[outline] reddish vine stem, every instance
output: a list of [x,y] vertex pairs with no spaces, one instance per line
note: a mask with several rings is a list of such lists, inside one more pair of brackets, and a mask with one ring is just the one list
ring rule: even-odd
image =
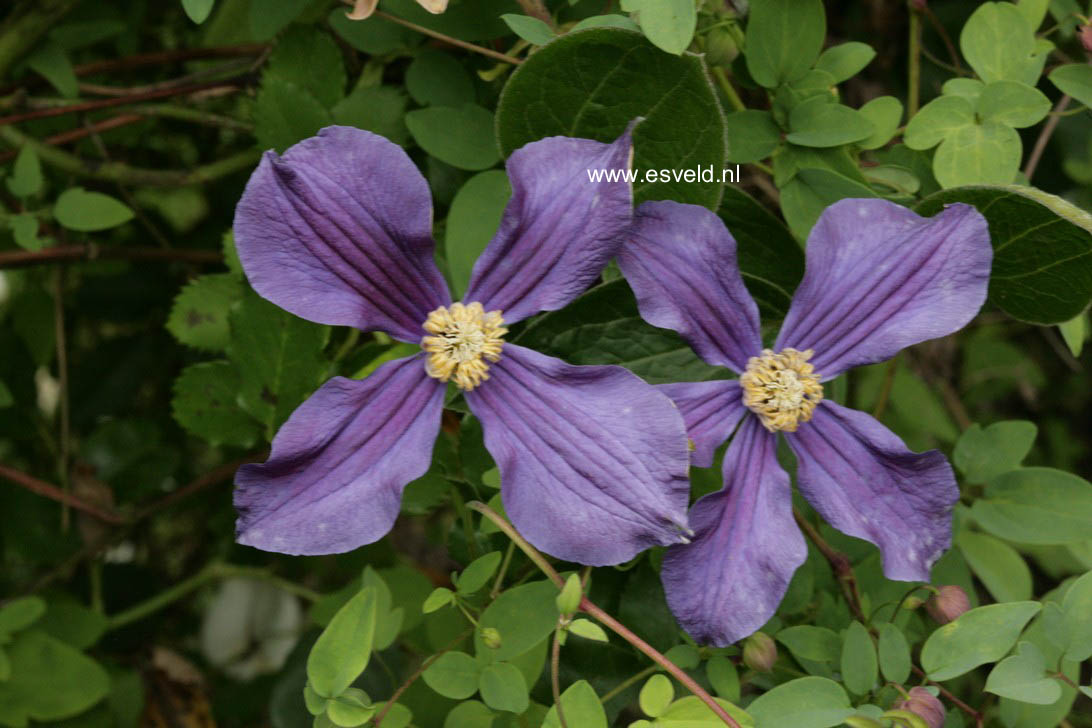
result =
[[219,251],[169,249],[146,247],[105,247],[92,244],[74,244],[46,248],[38,251],[10,251],[0,253],[0,269],[24,267],[33,265],[74,261],[91,261],[101,259],[121,259],[135,261],[179,262],[198,264],[211,264],[222,263],[223,257]]
[[460,634],[436,653],[423,661],[416,671],[409,676],[396,690],[386,702],[384,706],[372,719],[374,726],[378,728],[393,705],[401,696],[423,673],[426,669],[442,655],[452,649],[473,632],[472,626]]
[[234,79],[212,81],[169,88],[158,89],[133,95],[95,100],[30,111],[4,117],[0,117],[0,126],[43,118],[96,110],[130,104],[138,102],[181,95],[214,89],[223,89],[238,90],[244,82],[250,80],[250,73]]
[[1024,170],[1024,174],[1030,181],[1035,171],[1049,141],[1061,118],[1061,112],[1065,111],[1072,99],[1067,95],[1063,95],[1055,105],[1049,118],[1039,134]]
[[[88,136],[136,122],[146,118],[143,114],[122,114],[87,126],[56,134],[42,139],[43,143],[55,146],[65,144],[82,139]],[[0,164],[6,163],[17,156],[18,150],[13,149],[0,153]]]
[[30,491],[89,514],[106,523],[117,525],[125,524],[127,520],[123,515],[88,502],[69,492],[8,466],[0,465],[0,476]]
[[[724,723],[732,728],[741,728],[738,722],[706,691],[681,669],[669,660],[665,656],[584,596],[581,600],[579,609],[594,617],[655,662],[710,708]],[[564,580],[542,554],[523,538],[510,523],[485,504],[478,501],[471,501],[466,506],[477,511],[490,520],[516,544],[540,570],[548,576],[560,590],[564,588]]]
[[828,544],[815,527],[794,507],[793,514],[798,525],[808,538],[816,547],[829,563],[840,585],[847,602],[854,615],[862,624],[867,626],[868,620],[861,605],[861,600],[854,573],[849,558]]

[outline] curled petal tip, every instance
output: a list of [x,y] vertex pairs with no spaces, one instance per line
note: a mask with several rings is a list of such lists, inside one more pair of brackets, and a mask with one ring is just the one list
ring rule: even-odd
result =
[[352,20],[363,20],[371,16],[374,12],[378,4],[378,0],[356,0],[353,4],[353,8],[346,13],[346,17]]

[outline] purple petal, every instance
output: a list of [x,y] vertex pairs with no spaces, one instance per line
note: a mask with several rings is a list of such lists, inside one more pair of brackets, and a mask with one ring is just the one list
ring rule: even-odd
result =
[[562,308],[591,285],[618,250],[624,232],[632,218],[632,184],[626,181],[590,181],[589,170],[629,171],[632,155],[631,135],[629,129],[612,144],[565,137],[551,137],[525,145],[511,155],[506,165],[513,191],[497,232],[474,266],[465,301],[479,301],[487,311],[502,310],[505,322],[511,324],[538,312]]
[[870,541],[881,549],[885,575],[892,580],[928,581],[931,566],[951,544],[951,511],[960,494],[951,467],[943,454],[936,450],[920,453],[911,452],[899,438],[871,416],[824,400],[815,410],[812,420],[786,436],[798,459],[798,484],[802,493],[831,525],[850,535]]
[[390,530],[398,513],[403,486],[427,472],[441,417],[444,386],[426,375],[421,355],[388,362],[362,381],[336,377],[327,382],[292,414],[273,440],[271,457],[264,463],[241,466],[236,476],[235,505],[239,512],[237,541],[263,550],[306,555],[345,552],[379,539]]
[[281,157],[268,151],[248,183],[236,211],[234,226],[235,242],[247,277],[257,293],[295,315],[320,323],[351,326],[364,330],[383,330],[404,341],[418,342],[422,335],[421,325],[430,311],[451,301],[448,289],[434,262],[431,232],[431,200],[427,184],[401,147],[375,134],[350,127],[326,127],[317,135],[293,146]]
[[796,292],[775,348],[813,349],[816,355],[810,360],[825,381],[854,366],[885,360],[907,346],[952,333],[970,321],[985,302],[993,251],[985,218],[970,205],[952,204],[933,218],[924,218],[896,204],[880,199],[846,199],[829,206],[822,214],[808,238],[805,276]]
[[482,422],[486,445],[500,469],[504,506],[514,525],[533,545],[558,558],[593,565],[615,564],[628,560],[647,547],[678,542],[686,526],[688,454],[683,420],[670,400],[624,368],[613,366],[575,366],[516,345],[506,344],[501,361],[490,368],[490,379],[466,395],[469,405]]
[[777,438],[763,429],[757,417],[747,416],[725,454],[723,469],[725,489],[697,500],[690,513],[691,525],[697,535],[689,546],[673,546],[665,555],[661,575],[670,608],[682,626],[698,643],[726,646],[757,631],[775,613],[794,571],[806,560],[807,546],[793,519],[789,478],[776,459]]
[[717,215],[703,207],[666,201],[644,203],[637,210],[631,236],[618,255],[620,267],[635,293],[642,317],[653,325],[678,331],[706,362],[742,372],[751,356],[759,354],[761,347],[758,309],[743,283],[738,266],[735,241]]
[[742,403],[742,395],[738,380],[717,380],[704,382],[658,385],[657,389],[665,394],[675,403],[683,417],[689,438],[694,448],[691,454],[691,465],[698,467],[708,467],[712,465],[716,448],[727,440],[746,411]]

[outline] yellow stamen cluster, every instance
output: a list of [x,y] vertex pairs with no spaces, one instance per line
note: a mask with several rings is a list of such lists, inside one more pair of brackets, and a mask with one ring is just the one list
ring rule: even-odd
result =
[[428,375],[444,382],[451,380],[463,391],[471,391],[489,377],[489,363],[498,361],[507,329],[503,327],[502,312],[498,310],[486,313],[480,303],[475,302],[465,306],[457,302],[448,307],[441,307],[431,312],[422,326],[429,335],[422,337],[421,346],[428,355],[425,366]]
[[795,432],[799,423],[809,421],[815,408],[823,399],[823,389],[819,378],[808,361],[814,353],[811,349],[801,352],[791,348],[787,348],[778,353],[765,348],[761,356],[751,357],[748,362],[746,371],[740,377],[743,394],[743,403],[757,415],[766,429],[772,432],[780,431]]

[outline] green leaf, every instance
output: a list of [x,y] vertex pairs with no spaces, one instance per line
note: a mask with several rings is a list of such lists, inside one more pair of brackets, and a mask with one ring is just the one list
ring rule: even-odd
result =
[[727,146],[726,158],[733,162],[744,164],[762,160],[771,155],[780,142],[781,132],[769,111],[749,109],[729,113],[725,118]]
[[304,699],[306,707],[311,714],[317,716],[325,713],[329,699],[322,697],[308,684],[304,688]]
[[1034,125],[1047,116],[1051,107],[1050,100],[1038,90],[1023,83],[1012,81],[996,81],[987,85],[978,98],[976,111],[981,121],[993,121],[1016,128],[1022,128]]
[[27,250],[36,251],[43,248],[46,241],[38,237],[39,227],[39,220],[35,215],[28,213],[21,213],[11,216],[8,220],[12,235],[17,245]]
[[966,97],[953,95],[940,97],[928,103],[908,122],[903,138],[905,145],[911,149],[922,150],[931,148],[960,130],[975,123],[974,106]]
[[987,534],[964,530],[958,535],[956,542],[971,569],[995,599],[999,602],[1023,601],[1032,598],[1032,579],[1030,570],[1023,558],[1016,550],[1002,541]]
[[72,99],[78,95],[78,80],[69,58],[60,44],[53,42],[46,42],[26,59],[27,66],[41,75],[56,89],[61,96]]
[[451,204],[445,230],[445,246],[446,258],[452,281],[453,295],[458,299],[467,289],[474,263],[497,231],[504,209],[511,195],[511,187],[506,173],[501,170],[489,170],[475,175],[466,181],[456,194]]
[[1001,474],[1018,468],[1033,446],[1037,433],[1037,426],[1030,421],[1015,420],[995,423],[984,429],[976,423],[963,432],[956,444],[953,454],[953,462],[970,483],[984,483]]
[[300,15],[311,0],[249,0],[249,25],[254,40],[264,41],[270,39]]
[[636,13],[636,19],[645,36],[656,46],[667,53],[678,55],[684,52],[690,44],[696,28],[697,18],[695,3],[691,0],[623,0],[622,4],[623,10]]
[[60,225],[70,230],[85,232],[105,230],[121,225],[133,218],[134,214],[131,209],[116,199],[101,193],[88,191],[81,187],[73,187],[61,193],[57,200],[52,213]]
[[457,700],[465,699],[476,693],[479,688],[479,681],[482,669],[474,658],[464,652],[450,651],[442,654],[425,669],[423,677],[427,685],[440,695]]
[[598,625],[586,619],[574,619],[568,628],[571,633],[586,639],[604,643],[609,642],[609,638],[605,631]]
[[0,409],[9,407],[14,403],[14,399],[8,386],[0,379]]
[[1051,4],[1050,0],[1016,0],[1016,6],[1032,29],[1037,30],[1042,23]]
[[933,215],[951,202],[962,202],[974,205],[985,215],[990,224],[991,240],[995,250],[989,292],[991,301],[1011,316],[1031,323],[1052,324],[1068,320],[1085,309],[1092,300],[1092,215],[1060,198],[1026,186],[972,187],[946,190],[930,196],[917,205],[916,211],[925,215]]
[[647,715],[654,718],[659,717],[674,699],[674,688],[669,677],[662,674],[653,674],[641,689],[639,695],[639,704],[642,711]]
[[[645,118],[634,131],[634,170],[724,167],[724,114],[711,86],[701,58],[687,52],[678,57],[667,56],[638,34],[614,28],[598,28],[565,35],[539,50],[518,67],[505,86],[497,110],[497,133],[504,156],[525,144],[548,136],[561,135],[613,142],[634,118]],[[723,186],[719,180],[693,183],[672,180],[640,181],[634,186],[635,202],[666,198],[716,208]]]
[[855,110],[820,96],[815,96],[795,106],[790,113],[790,132],[785,139],[789,142],[803,146],[823,148],[837,146],[867,139],[875,133],[875,128],[868,118]]
[[79,650],[85,650],[97,643],[108,627],[107,619],[102,613],[91,609],[73,601],[56,600],[51,602],[42,618],[35,624],[35,628],[54,637]]
[[580,30],[603,27],[611,27],[634,31],[639,31],[640,29],[636,22],[624,15],[611,14],[588,17],[575,24],[570,30],[570,32]]
[[340,695],[328,701],[326,707],[326,715],[334,725],[344,728],[352,728],[365,724],[376,712],[376,707],[372,705],[367,695],[361,690],[353,688],[348,688]]
[[363,671],[370,660],[377,618],[377,594],[374,587],[364,587],[341,608],[317,639],[309,654],[307,661],[307,674],[310,685],[320,697],[333,698],[342,694]]
[[852,621],[848,627],[842,648],[841,661],[842,678],[846,688],[851,692],[858,695],[866,695],[871,691],[876,683],[878,672],[876,649],[866,628],[859,621]]
[[785,645],[795,658],[815,662],[826,662],[835,663],[839,661],[842,648],[841,641],[836,633],[827,628],[810,625],[798,625],[783,629],[775,635],[777,641]]
[[762,86],[772,89],[803,76],[816,62],[826,35],[826,14],[821,0],[764,0],[751,6],[746,33],[745,55],[747,68],[754,80]]
[[749,704],[747,712],[754,718],[756,728],[830,728],[841,724],[846,718],[854,713],[846,693],[838,683],[822,677],[804,677],[780,684],[757,698]]
[[[670,704],[650,726],[657,728],[721,728],[725,723],[709,707],[696,696],[689,695]],[[733,717],[742,728],[754,728],[755,722],[749,714],[726,700],[715,698],[717,704]],[[631,728],[636,724],[629,724]]]
[[501,562],[502,554],[498,551],[494,551],[480,557],[469,564],[458,577],[457,586],[458,593],[462,595],[472,594],[482,588],[495,572]]
[[[480,656],[491,656],[494,661],[508,660],[526,652],[546,638],[556,626],[559,614],[555,601],[557,590],[551,581],[539,581],[511,588],[505,591],[483,611],[479,620],[480,629],[475,632],[475,651]],[[481,629],[489,627],[499,631],[502,641],[501,647],[494,650],[485,645],[481,637]]]
[[980,78],[988,84],[994,81],[1005,80],[1016,81],[1035,86],[1046,59],[1046,53],[1037,48],[1033,29],[1014,4],[1007,2],[989,2],[981,4],[967,21],[960,34],[960,48],[965,58]]
[[441,106],[456,107],[475,101],[475,90],[473,80],[462,64],[454,57],[442,51],[428,47],[422,48],[406,70],[405,79],[406,89],[415,101],[422,106]]
[[404,120],[408,98],[399,89],[387,86],[359,86],[332,108],[333,121],[337,124],[351,126],[373,132],[401,145],[405,145],[409,136]]
[[28,596],[14,599],[0,607],[0,641],[28,627],[38,620],[45,612],[47,607],[46,602],[37,596]]
[[878,655],[879,667],[885,679],[890,682],[903,683],[907,680],[910,674],[912,665],[910,648],[906,638],[902,631],[892,623],[885,622],[878,625]]
[[32,146],[26,145],[20,150],[15,162],[12,175],[6,181],[8,188],[13,195],[23,198],[37,194],[41,191],[43,184],[43,179],[40,162],[37,153]]
[[738,673],[734,664],[726,655],[715,655],[706,662],[706,676],[714,689],[720,697],[732,702],[738,702],[740,698],[740,682]]
[[1058,701],[1062,694],[1061,686],[1056,679],[1047,676],[1046,671],[1045,659],[1041,651],[1031,642],[1020,642],[1017,648],[1017,654],[1007,657],[996,665],[987,678],[985,690],[1001,696],[1029,703],[1048,705]]
[[496,710],[501,710],[522,714],[529,706],[528,688],[521,672],[517,667],[507,662],[494,662],[483,669],[479,678],[479,690],[486,705]]
[[240,385],[239,374],[234,365],[226,361],[215,361],[195,364],[184,369],[175,382],[172,408],[174,417],[185,429],[215,445],[252,446],[258,437],[260,430],[258,423],[238,407],[236,400]]
[[830,73],[836,84],[847,80],[856,75],[868,65],[876,55],[875,50],[867,44],[859,42],[848,42],[827,48],[822,52],[815,64],[815,68]]
[[1076,63],[1059,66],[1049,74],[1050,81],[1064,93],[1072,97],[1085,106],[1092,106],[1092,67],[1082,63]]
[[453,591],[444,587],[437,587],[427,598],[422,606],[422,612],[428,614],[454,603]]
[[578,609],[582,599],[583,593],[583,587],[579,576],[575,573],[568,576],[563,587],[557,596],[555,602],[560,613],[567,616],[575,613]]
[[[581,728],[607,728],[608,723],[604,709],[595,691],[586,680],[579,680],[573,684],[561,694],[560,701],[567,725],[573,728],[577,726]],[[542,724],[542,728],[561,728],[557,715],[557,707],[552,706]]]
[[1083,349],[1084,342],[1089,337],[1089,316],[1085,311],[1069,320],[1058,324],[1059,331],[1071,353],[1075,358],[1080,356]]
[[318,30],[316,26],[293,25],[277,41],[265,67],[263,82],[268,79],[274,77],[307,91],[325,107],[331,107],[345,96],[346,74],[340,50],[328,34]]
[[501,14],[501,18],[511,29],[516,35],[534,45],[542,46],[548,43],[556,37],[554,30],[541,19],[520,14]]
[[508,31],[499,14],[507,12],[520,12],[520,6],[513,0],[463,0],[451,3],[442,14],[434,14],[424,9],[417,0],[384,0],[383,5],[387,11],[416,24],[446,35],[469,41],[493,39],[505,35]]
[[863,198],[878,197],[877,193],[865,184],[833,170],[820,168],[806,168],[798,171],[793,179],[782,188],[782,211],[791,229],[798,239],[806,240],[808,234],[823,211],[830,205],[839,200],[847,198]]
[[236,275],[228,274],[210,274],[198,277],[186,285],[175,299],[166,325],[167,329],[180,343],[200,349],[211,351],[225,351],[230,341],[229,308],[243,296],[243,285]]
[[230,318],[232,337],[228,352],[240,375],[238,401],[243,408],[263,424],[269,438],[303,400],[312,393],[326,373],[326,362],[321,353],[329,337],[329,327],[307,322],[250,293],[232,310]]
[[526,328],[514,341],[537,351],[561,358],[573,364],[613,364],[624,366],[653,384],[681,381],[700,381],[723,377],[723,371],[705,364],[675,332],[650,326],[640,317],[633,295],[624,279],[598,286],[578,298],[564,309],[542,315]]
[[458,704],[450,711],[444,721],[443,728],[492,728],[495,714],[481,702],[473,700]]
[[1030,467],[1003,473],[989,482],[982,497],[975,500],[971,512],[976,521],[986,530],[995,535],[1016,542],[1048,545],[1069,543],[1086,540],[1092,531],[1092,484],[1076,475],[1059,470],[1041,467]]
[[983,664],[997,661],[1006,654],[1016,642],[1024,626],[1041,608],[1040,603],[1027,601],[990,605],[969,610],[954,621],[935,630],[925,642],[921,654],[921,663],[931,680],[942,681],[957,677]]
[[943,94],[949,96],[959,96],[965,98],[973,106],[977,105],[978,100],[985,87],[984,83],[978,79],[957,77],[950,79],[943,84],[942,89]]
[[281,152],[301,140],[313,136],[322,128],[331,124],[333,120],[331,113],[308,91],[279,77],[271,76],[264,79],[253,106],[255,133],[260,147]]
[[1079,663],[1092,657],[1092,572],[1088,572],[1071,585],[1062,602],[1063,623],[1067,641],[1065,659]]
[[937,181],[944,187],[948,188],[968,185],[1006,185],[1012,183],[1018,172],[1022,153],[1022,147],[1019,135],[1011,126],[991,121],[961,127],[942,141],[935,155],[933,168]]
[[465,104],[457,108],[445,107],[431,107],[412,111],[406,114],[405,122],[415,141],[427,152],[438,159],[460,169],[476,171],[491,168],[500,158],[493,137],[494,119],[491,111],[475,104]]
[[[385,715],[382,722],[383,728],[406,728],[411,722],[413,718],[413,713],[409,708],[400,703],[393,703]],[[387,700],[376,704],[376,708],[377,712],[384,709],[387,704]]]
[[11,669],[10,679],[0,682],[0,714],[4,723],[11,726],[25,726],[28,718],[38,721],[52,721],[77,715],[101,700],[109,692],[109,678],[106,672],[98,663],[62,642],[38,630],[30,630],[19,634],[6,650]]
[[199,25],[205,22],[214,7],[215,0],[181,0],[183,9],[191,21]]
[[885,145],[894,137],[902,118],[903,108],[901,101],[892,96],[881,96],[866,103],[859,109],[859,113],[872,124],[874,130],[872,135],[856,143],[860,148],[868,150],[876,149]]

